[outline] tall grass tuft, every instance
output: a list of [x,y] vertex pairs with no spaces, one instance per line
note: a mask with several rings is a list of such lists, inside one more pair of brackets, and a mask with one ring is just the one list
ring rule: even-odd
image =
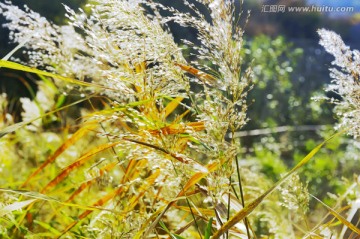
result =
[[[305,234],[306,220],[300,221],[306,216],[309,197],[306,188],[295,172],[311,159],[328,140],[317,146],[296,166],[275,184],[259,172],[243,165],[239,155],[240,143],[231,136],[246,124],[247,92],[251,89],[252,69],[242,69],[243,28],[238,24],[242,15],[237,13],[234,1],[207,0],[183,1],[189,12],[183,12],[155,1],[137,0],[95,0],[88,4],[87,11],[80,9],[75,11],[66,6],[69,25],[57,26],[26,7],[22,9],[8,3],[0,3],[0,13],[9,20],[5,25],[10,31],[10,39],[24,48],[27,59],[0,60],[1,67],[37,74],[38,90],[32,99],[22,97],[22,121],[14,124],[12,117],[6,110],[6,95],[0,96],[1,106],[1,168],[11,169],[1,181],[0,234],[5,238],[168,238],[253,238],[260,234],[274,234],[276,239]],[[168,27],[169,22],[196,29],[197,41],[183,40],[183,46],[176,44]],[[333,209],[332,214],[356,233],[356,228]],[[183,56],[185,45],[194,54],[192,62]],[[284,185],[288,177],[293,179]],[[8,153],[2,157],[5,149]]]

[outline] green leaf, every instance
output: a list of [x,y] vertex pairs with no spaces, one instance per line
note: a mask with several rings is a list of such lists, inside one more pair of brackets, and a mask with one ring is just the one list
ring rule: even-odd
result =
[[204,239],[210,239],[210,238],[212,234],[212,226],[213,218],[210,218],[210,219],[205,230],[205,232]]
[[39,225],[50,232],[51,232],[51,236],[58,235],[59,235],[62,233],[60,232],[51,226],[50,224],[36,220],[34,220],[34,224],[35,223]]
[[170,232],[163,222],[161,220],[159,223],[162,228],[170,235],[172,239],[184,239],[186,238],[182,237],[181,236]]
[[55,109],[57,109],[62,106],[65,102],[66,100],[66,96],[62,94],[58,97],[55,107]]

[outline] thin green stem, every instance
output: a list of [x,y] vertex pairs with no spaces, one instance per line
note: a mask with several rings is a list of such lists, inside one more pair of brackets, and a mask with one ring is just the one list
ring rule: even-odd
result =
[[[228,203],[227,212],[227,222],[230,218],[230,210],[231,206],[230,199],[230,189],[228,195],[228,200],[227,205]],[[229,189],[231,186],[231,175],[229,178]],[[229,238],[229,231],[227,231],[226,234],[226,238]]]
[[[240,192],[242,206],[245,207],[244,195],[243,190],[241,176],[238,160],[237,155],[235,160],[236,162],[236,167],[238,179]],[[250,238],[250,232],[248,222],[249,224],[247,217],[245,217],[244,220],[245,225],[247,233],[248,238]]]

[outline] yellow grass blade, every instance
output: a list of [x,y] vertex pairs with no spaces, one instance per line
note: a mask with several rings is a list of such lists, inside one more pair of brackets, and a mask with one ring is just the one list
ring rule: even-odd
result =
[[87,115],[86,117],[90,118],[97,115],[111,115],[117,112],[122,111],[126,111],[130,108],[134,108],[135,107],[144,105],[149,102],[151,101],[149,100],[142,100],[140,101],[132,102],[127,104],[108,109],[109,108],[102,110],[98,110],[95,112]]
[[[167,206],[161,206],[157,211],[150,216],[148,220],[142,224],[142,227],[138,230],[136,234],[133,238],[134,239],[146,238],[147,232],[151,231],[153,229],[149,230],[149,228],[147,231],[146,229],[147,225],[148,225],[153,222],[154,218],[155,220],[157,216],[158,215],[167,208],[165,207]],[[146,232],[144,231],[146,230]]]
[[[113,198],[124,190],[124,187],[121,187],[117,189],[108,194],[93,204],[93,207],[101,206]],[[78,216],[78,220],[75,221],[68,225],[57,238],[59,238],[69,231],[70,230],[81,220],[88,216],[92,211],[90,210],[86,210],[85,212]]]
[[190,212],[196,215],[196,216],[200,216],[198,212],[199,212],[203,215],[209,216],[210,217],[214,217],[215,215],[214,209],[204,208],[198,208],[197,206],[196,210],[191,211],[189,207],[187,206],[180,206],[174,205],[174,207],[186,212]]
[[184,98],[182,97],[177,97],[174,99],[168,104],[167,105],[162,111],[161,114],[165,116],[165,118],[173,112],[178,106]]
[[85,163],[94,155],[105,150],[115,146],[121,143],[120,141],[117,142],[104,144],[94,148],[80,157],[78,160],[68,166],[50,182],[41,190],[41,194],[46,192],[50,189],[54,187],[66,177],[70,174],[70,172],[74,170],[79,167]]
[[[198,172],[193,175],[188,181],[180,192],[178,193],[177,198],[181,198],[182,196],[186,195],[186,191],[193,186],[203,178],[211,172],[215,171],[219,166],[219,164],[217,163],[213,163],[206,166],[207,170],[207,172]],[[174,200],[169,203],[161,213],[158,211],[155,213],[160,213],[145,232],[145,238],[152,231],[166,212],[177,200]]]
[[327,205],[320,200],[316,197],[310,194],[310,196],[311,196],[319,202],[328,209],[330,213],[351,230],[359,235],[360,235],[360,229],[358,228],[350,222],[343,217],[337,212]]
[[189,189],[197,183],[209,173],[197,172],[190,178],[177,196],[177,197],[184,196]]
[[182,134],[187,132],[187,130],[200,131],[204,130],[205,129],[205,125],[204,122],[188,122],[190,123],[182,124],[172,124],[161,128],[156,130],[150,130],[149,132],[153,135],[159,135],[160,133],[164,135]]
[[172,150],[176,150],[174,151],[181,153],[187,148],[189,140],[188,137],[180,137],[176,140],[176,144],[174,145],[174,149]]
[[[175,232],[176,235],[179,235],[189,228],[193,225],[195,221],[193,220],[192,220],[189,222],[188,223],[177,230]],[[167,238],[169,239],[169,237]]]
[[129,212],[136,206],[138,202],[149,188],[149,187],[153,186],[153,185],[155,181],[158,177],[159,176],[161,171],[158,169],[149,176],[146,180],[140,187],[138,190],[138,194],[134,196],[129,200],[128,207],[127,207],[123,210]]
[[126,168],[124,176],[122,177],[121,184],[123,184],[127,181],[130,180],[131,171],[132,171],[137,168],[136,167],[137,163],[138,163],[137,160],[131,159],[130,160]]
[[29,182],[32,178],[42,171],[46,166],[56,160],[56,158],[68,148],[74,144],[74,143],[85,135],[89,132],[96,128],[98,126],[95,124],[88,124],[78,130],[57,149],[54,154],[49,157],[44,163],[37,168],[35,172],[32,173],[22,185],[21,188],[25,187]]
[[75,84],[83,86],[91,87],[95,87],[105,89],[111,89],[109,88],[95,84],[81,81],[72,79],[72,78],[62,76],[52,73],[40,70],[30,67],[22,65],[18,63],[13,62],[4,60],[0,60],[0,67],[2,67],[26,72],[33,73],[53,78],[58,79],[64,81],[68,83]]
[[[87,181],[81,184],[75,191],[66,201],[66,202],[70,202],[71,201],[84,190],[96,182],[96,178],[93,179],[88,181]],[[105,173],[103,172],[107,172],[114,168],[118,163],[116,162],[114,162],[107,165],[100,169],[99,173],[99,177],[100,177]]]
[[123,177],[122,176],[121,184],[124,184],[125,182],[133,180],[139,176],[140,172],[140,171],[136,169],[141,168],[145,165],[146,165],[147,161],[146,159],[141,160],[131,159],[125,171],[125,173]]
[[135,72],[138,73],[144,73],[144,72],[146,69],[147,68],[146,63],[145,61],[142,62],[138,64],[135,64]]
[[295,172],[309,161],[327,142],[343,133],[345,131],[340,131],[324,141],[313,149],[308,155],[307,155],[292,169],[282,178],[277,182],[269,189],[259,197],[254,200],[253,201],[238,212],[225,223],[223,224],[219,230],[214,233],[212,239],[218,239],[223,234],[227,231],[238,222],[242,220],[252,212],[261,202],[279,186],[283,183]]
[[179,115],[174,119],[173,123],[177,123],[181,122],[181,120],[191,111],[189,109],[187,110],[180,115]]
[[206,172],[207,174],[208,170],[206,166],[205,168],[204,166],[193,159],[179,153],[174,153],[167,150],[158,146],[132,139],[126,138],[122,138],[125,140],[143,145],[157,150],[163,152],[168,155],[182,163],[188,164],[193,166],[193,168],[199,171]]
[[158,108],[156,104],[156,102],[154,99],[145,104],[144,105],[143,110],[140,111],[145,115],[147,119],[152,121],[159,122],[163,120],[161,119],[160,118],[160,113]]
[[[124,190],[124,187],[120,187],[99,200],[95,203],[94,202],[93,207],[101,206],[119,194]],[[141,187],[142,191],[139,193],[143,195],[148,188],[148,185],[152,185],[160,174],[160,170],[157,170],[156,172],[151,175],[146,179],[146,183],[144,183]],[[79,216],[79,220],[75,221],[66,227],[64,231],[56,238],[59,238],[73,228],[78,222],[86,217],[92,212],[91,210],[87,210]],[[135,197],[137,198],[132,198],[130,201],[130,210],[135,206],[137,201],[138,201],[139,197]]]
[[[167,211],[167,208],[170,206],[168,205],[166,206],[162,206],[147,219],[146,222],[143,223],[141,227],[133,238],[134,239],[146,238],[146,234],[147,236],[149,231],[150,232],[153,228],[151,228],[151,224],[148,229],[146,229],[148,224],[149,226],[150,222],[152,225],[154,220],[157,220],[159,214],[163,214],[164,211]],[[184,199],[187,199],[184,197],[179,197],[181,198],[176,198],[169,203],[170,204],[174,203],[177,201]],[[145,231],[146,230],[146,233]]]
[[219,164],[217,163],[213,163],[206,166],[207,172],[198,172],[193,175],[187,182],[183,187],[181,191],[178,193],[177,197],[180,197],[186,195],[186,193],[188,190],[189,189],[197,183],[203,178],[209,174],[209,173],[214,171],[218,168]]
[[214,86],[212,85],[218,86],[218,84],[217,79],[213,76],[206,73],[195,68],[191,66],[186,65],[179,63],[174,63],[175,65],[180,67],[183,70],[193,75],[205,83],[209,85]]

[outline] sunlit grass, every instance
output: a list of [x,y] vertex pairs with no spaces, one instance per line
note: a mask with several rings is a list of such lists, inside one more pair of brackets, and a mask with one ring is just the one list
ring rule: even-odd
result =
[[[246,165],[247,160],[242,157],[239,142],[232,136],[246,124],[247,94],[251,88],[252,68],[242,69],[243,29],[237,25],[239,18],[231,1],[197,1],[207,9],[211,22],[195,6],[185,1],[185,5],[194,12],[195,16],[155,3],[99,0],[89,17],[82,11],[76,13],[67,7],[70,26],[55,26],[30,10],[23,11],[8,4],[0,3],[1,11],[11,22],[6,25],[13,33],[13,40],[28,49],[29,66],[4,59],[0,61],[0,67],[36,74],[41,81],[33,99],[22,98],[22,122],[13,122],[13,117],[2,108],[0,137],[1,157],[0,170],[6,173],[0,182],[5,185],[0,191],[3,199],[0,203],[0,235],[6,238],[38,238],[42,237],[101,238],[256,238],[266,234],[275,238],[308,237],[321,238],[326,230],[331,231],[337,222],[356,234],[360,230],[337,210],[321,201],[317,204],[338,220],[324,221],[321,215],[316,219],[322,221],[317,224],[307,218],[315,209],[309,209],[309,193],[297,173],[315,157],[325,145],[341,135],[343,131],[334,134],[316,146],[284,175],[277,175],[280,180],[274,182],[258,168]],[[166,28],[169,21],[196,28],[200,45],[184,41],[195,50],[198,61],[188,63]],[[161,9],[172,14],[166,17],[160,15]],[[7,98],[3,95],[1,104],[5,106]],[[281,165],[281,171],[286,171],[288,167]],[[341,209],[354,209],[349,206]]]

